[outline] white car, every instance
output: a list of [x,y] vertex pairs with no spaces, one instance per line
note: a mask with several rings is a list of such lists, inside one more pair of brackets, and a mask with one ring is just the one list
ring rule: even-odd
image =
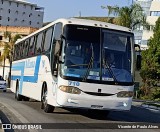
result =
[[6,92],[7,86],[6,85],[6,81],[2,78],[4,77],[0,76],[0,91],[3,90],[3,92]]

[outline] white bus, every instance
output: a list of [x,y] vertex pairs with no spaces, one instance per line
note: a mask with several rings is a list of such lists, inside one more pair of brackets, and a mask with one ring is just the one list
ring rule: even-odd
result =
[[129,111],[131,107],[134,87],[134,36],[130,29],[123,27],[103,22],[89,20],[70,18],[72,19],[60,19],[55,21],[18,41],[14,46],[14,52],[11,73],[11,90],[15,93],[15,97],[18,101],[25,100],[29,100],[29,98],[41,101],[42,105],[42,109],[46,112],[53,112],[55,107],[60,107],[81,108],[100,111],[121,110]]

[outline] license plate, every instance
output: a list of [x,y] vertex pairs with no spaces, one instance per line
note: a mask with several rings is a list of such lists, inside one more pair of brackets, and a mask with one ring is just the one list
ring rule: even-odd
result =
[[104,106],[96,105],[91,105],[91,108],[96,109],[102,109],[103,107]]

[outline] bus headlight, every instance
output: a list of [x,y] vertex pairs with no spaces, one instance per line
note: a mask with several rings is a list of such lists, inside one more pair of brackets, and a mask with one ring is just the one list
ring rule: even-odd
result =
[[59,89],[64,92],[74,94],[80,94],[81,92],[78,88],[71,86],[59,86]]
[[117,92],[117,97],[133,97],[134,93],[133,91],[122,91],[118,93]]

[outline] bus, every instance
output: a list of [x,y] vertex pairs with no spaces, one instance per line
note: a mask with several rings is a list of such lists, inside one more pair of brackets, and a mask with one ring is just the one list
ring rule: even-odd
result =
[[134,35],[131,30],[125,27],[103,22],[73,18],[67,19],[59,19],[51,23],[31,34],[17,41],[14,46],[13,59],[11,71],[11,89],[15,94],[16,101],[34,99],[41,102],[41,107],[46,113],[53,112],[56,107],[75,108],[102,111],[110,111],[114,110],[121,111],[129,111],[131,108],[134,86],[134,68],[135,70],[134,61]]

